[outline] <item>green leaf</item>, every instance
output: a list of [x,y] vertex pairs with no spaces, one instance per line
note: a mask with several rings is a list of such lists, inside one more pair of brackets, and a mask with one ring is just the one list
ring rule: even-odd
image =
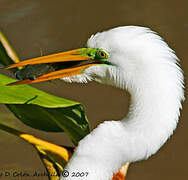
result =
[[34,128],[50,132],[61,132],[65,131],[77,146],[78,141],[82,138],[89,133],[89,128],[88,121],[84,112],[83,106],[79,103],[68,100],[46,93],[28,85],[12,86],[6,86],[6,84],[13,82],[15,80],[4,75],[0,74],[0,103],[6,104],[9,109],[14,113],[17,118],[27,125]]

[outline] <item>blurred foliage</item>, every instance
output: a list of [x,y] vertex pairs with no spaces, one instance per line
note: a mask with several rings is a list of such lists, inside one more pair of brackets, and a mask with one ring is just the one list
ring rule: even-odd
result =
[[[18,57],[8,41],[5,37],[1,31],[0,34],[0,63],[6,66],[19,62],[19,61]],[[12,70],[13,71],[17,70],[16,69],[16,68]]]
[[0,123],[0,129],[5,131],[22,139],[31,144],[37,151],[48,173],[48,176],[50,180],[58,180],[63,169],[69,160],[73,152],[73,148],[69,147],[64,147],[42,140],[31,135],[17,130],[5,125]]

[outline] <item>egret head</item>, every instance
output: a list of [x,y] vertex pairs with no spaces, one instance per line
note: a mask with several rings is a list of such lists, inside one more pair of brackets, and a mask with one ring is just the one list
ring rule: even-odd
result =
[[105,60],[105,64],[101,65],[97,65],[91,66],[85,69],[81,75],[63,79],[72,82],[88,82],[89,80],[93,80],[98,82],[115,86],[121,88],[134,88],[144,87],[145,89],[151,85],[155,84],[156,88],[162,82],[167,83],[172,82],[176,84],[178,81],[181,82],[183,78],[181,70],[178,65],[178,59],[173,50],[164,42],[162,38],[148,28],[135,26],[122,26],[124,27],[119,27],[93,35],[88,39],[87,44],[88,48],[100,49],[108,54],[107,58]]

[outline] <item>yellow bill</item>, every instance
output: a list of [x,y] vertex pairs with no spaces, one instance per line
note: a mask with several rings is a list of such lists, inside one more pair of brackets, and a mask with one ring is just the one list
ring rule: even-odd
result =
[[[15,85],[29,84],[39,82],[56,79],[72,76],[82,74],[84,69],[94,65],[103,64],[107,63],[106,59],[109,57],[108,53],[103,50],[92,48],[80,48],[82,49],[77,49],[50,55],[31,59],[19,62],[15,64],[8,66],[7,69],[19,67],[25,67],[23,68],[16,73],[20,75],[16,77],[21,81],[19,81],[8,84],[8,86]],[[65,66],[67,62],[71,63],[71,67],[69,64],[68,68]]]

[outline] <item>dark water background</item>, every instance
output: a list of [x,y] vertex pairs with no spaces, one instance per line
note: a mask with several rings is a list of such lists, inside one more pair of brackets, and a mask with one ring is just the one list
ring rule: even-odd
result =
[[[169,44],[174,49],[181,60],[181,65],[185,73],[185,79],[188,72],[188,1],[184,0],[107,0],[95,0],[91,1],[87,0],[34,0],[30,1],[20,0],[0,0],[0,28],[8,38],[21,59],[25,59],[33,57],[40,56],[40,47],[44,54],[48,54],[84,46],[88,37],[93,33],[122,25],[136,25],[147,26],[158,32]],[[114,88],[95,83],[83,84],[69,84],[59,81],[52,83],[41,83],[34,86],[56,95],[81,102],[85,105],[88,117],[91,123],[91,129],[104,120],[122,118],[128,110],[129,96],[122,91]],[[157,154],[153,156],[148,160],[132,164],[129,170],[128,176],[128,180],[184,180],[188,179],[188,112],[188,105],[185,101],[179,125],[174,135]],[[32,172],[36,171],[43,172],[44,170],[37,154],[31,146],[17,138],[4,132],[0,131],[0,171],[9,170],[13,170]],[[0,105],[0,121],[9,124],[14,127],[35,135],[46,140],[59,144],[72,145],[69,140],[64,134],[40,132],[25,126],[18,120],[2,105]],[[17,178],[7,178],[3,177],[2,179],[32,179],[27,177]],[[35,179],[48,179],[40,177]]]

